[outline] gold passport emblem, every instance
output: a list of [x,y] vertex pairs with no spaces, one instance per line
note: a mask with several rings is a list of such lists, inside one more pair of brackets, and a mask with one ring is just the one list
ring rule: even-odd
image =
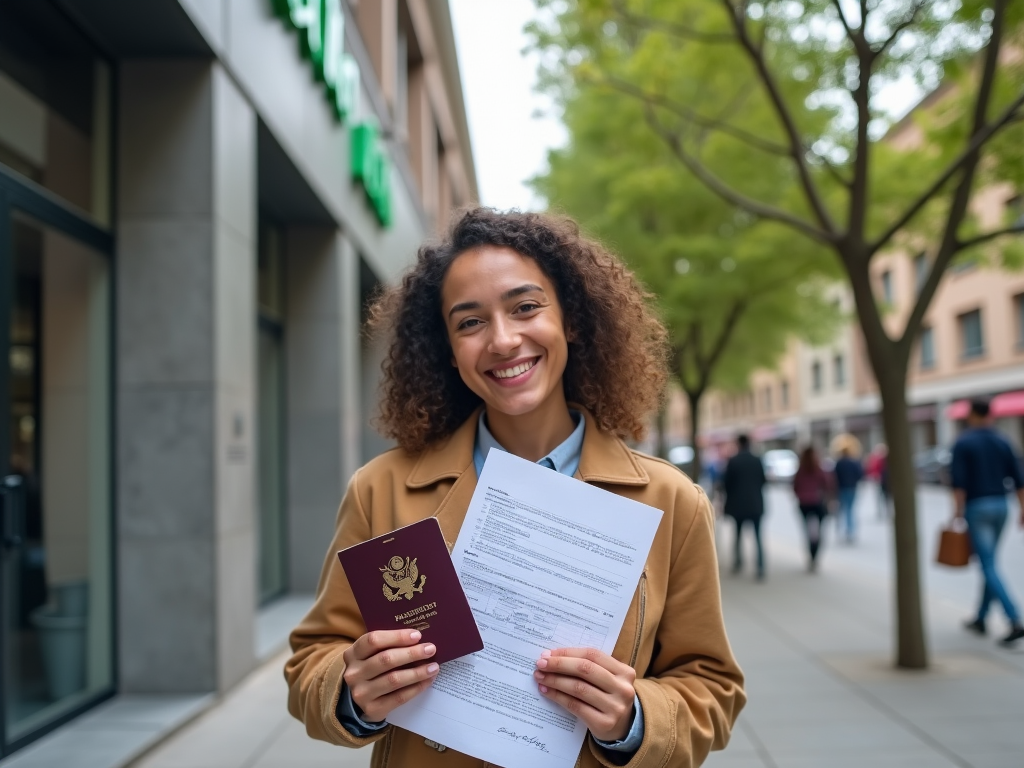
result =
[[425,574],[420,576],[416,558],[411,559],[395,556],[390,559],[387,567],[379,569],[382,573],[385,584],[382,587],[384,596],[390,601],[397,601],[404,597],[408,600],[412,599],[414,592],[422,593],[426,578]]

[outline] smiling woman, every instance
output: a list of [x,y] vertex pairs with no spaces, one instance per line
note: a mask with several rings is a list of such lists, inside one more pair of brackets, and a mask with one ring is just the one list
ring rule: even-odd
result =
[[[666,380],[666,332],[648,307],[648,297],[624,264],[598,244],[581,236],[572,220],[530,213],[501,213],[481,208],[462,213],[442,243],[423,247],[401,284],[382,295],[371,310],[372,325],[390,336],[384,367],[380,427],[400,445],[371,461],[354,475],[342,504],[315,606],[291,636],[293,656],[286,665],[290,711],[305,723],[309,735],[353,748],[375,743],[375,766],[484,766],[478,761],[387,723],[390,713],[433,685],[439,672],[434,646],[413,630],[367,632],[355,605],[350,582],[332,553],[433,515],[449,544],[457,539],[489,451],[501,450],[665,512],[612,654],[590,647],[546,647],[537,659],[519,658],[527,690],[516,689],[539,713],[582,720],[591,735],[579,755],[562,756],[584,768],[625,764],[645,768],[699,765],[711,749],[723,749],[745,698],[742,675],[728,644],[721,609],[711,507],[704,493],[673,465],[630,449],[621,438],[639,437],[662,396]],[[542,717],[523,734],[506,734],[546,750]]]
[[[453,433],[486,398],[509,367],[530,362],[493,357],[492,368],[501,363],[498,374],[466,376],[467,366],[453,366],[452,356],[473,346],[472,339],[486,323],[480,313],[485,303],[492,319],[498,305],[518,313],[508,315],[510,330],[548,321],[556,312],[564,339],[564,374],[546,374],[562,381],[565,400],[587,407],[601,428],[622,438],[639,438],[662,396],[667,379],[667,337],[664,329],[649,307],[645,293],[625,265],[597,243],[582,236],[572,220],[533,213],[498,213],[482,207],[463,214],[440,244],[422,247],[416,265],[398,286],[382,296],[371,311],[372,327],[391,335],[390,351],[384,365],[380,425],[382,432],[412,453]],[[501,291],[517,291],[530,283],[535,290],[488,299],[497,284],[501,280]],[[477,274],[485,280],[467,285],[466,277]],[[452,325],[453,317],[471,328]]]

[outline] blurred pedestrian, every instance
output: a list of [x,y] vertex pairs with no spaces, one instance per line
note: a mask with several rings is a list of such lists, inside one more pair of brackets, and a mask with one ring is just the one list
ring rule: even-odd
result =
[[965,517],[972,545],[983,573],[984,583],[980,605],[975,619],[965,622],[966,628],[979,634],[986,634],[986,618],[992,600],[999,601],[1011,625],[1011,631],[1000,642],[1004,645],[1012,645],[1024,637],[1024,629],[1019,612],[996,569],[996,551],[1008,514],[1007,488],[1012,481],[1021,505],[1021,525],[1024,526],[1024,475],[1019,458],[1007,440],[991,426],[988,401],[976,400],[971,403],[967,429],[954,444],[951,469],[955,501],[955,517]]
[[817,569],[817,562],[823,531],[823,522],[827,514],[827,503],[832,485],[830,477],[822,468],[816,452],[813,446],[808,446],[801,452],[799,466],[793,480],[793,487],[805,525],[809,557],[808,570],[814,573]]
[[878,443],[867,458],[865,467],[867,479],[877,483],[878,489],[878,519],[884,519],[889,516],[889,480],[887,454],[888,450],[884,443]]
[[840,521],[845,529],[845,540],[849,543],[854,543],[856,536],[856,524],[854,510],[858,485],[864,477],[864,470],[859,460],[854,457],[854,446],[846,444],[840,448],[839,456],[834,468],[835,483],[839,503]]
[[765,563],[760,527],[764,509],[763,490],[766,480],[762,460],[751,452],[749,437],[743,433],[737,437],[738,451],[727,461],[721,485],[725,496],[724,514],[733,518],[736,523],[735,552],[732,573],[739,573],[743,568],[742,545],[742,530],[748,523],[752,529],[757,551],[757,581],[765,579]]

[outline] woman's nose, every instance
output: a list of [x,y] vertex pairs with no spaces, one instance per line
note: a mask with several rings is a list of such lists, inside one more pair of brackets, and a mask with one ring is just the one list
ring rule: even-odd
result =
[[494,354],[504,355],[519,346],[521,342],[519,335],[507,320],[504,319],[491,322],[491,335],[488,346],[488,351]]

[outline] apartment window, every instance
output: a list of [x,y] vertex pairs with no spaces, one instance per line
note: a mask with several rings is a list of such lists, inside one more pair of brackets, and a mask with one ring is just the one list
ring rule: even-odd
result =
[[780,394],[781,408],[786,410],[789,406],[789,382],[784,380],[780,385]]
[[930,327],[926,327],[921,330],[919,346],[920,362],[920,368],[923,370],[929,370],[935,367],[934,330]]
[[1024,225],[1024,195],[1017,195],[1006,201],[1008,217],[1013,225]]
[[1024,294],[1018,294],[1014,299],[1014,303],[1016,323],[1016,346],[1020,349],[1024,349]]
[[882,299],[887,304],[893,304],[893,283],[892,272],[889,270],[885,270],[881,275]]
[[980,356],[984,353],[984,343],[981,310],[977,309],[963,314],[958,317],[961,340],[961,357],[966,360]]
[[915,289],[919,294],[928,278],[929,262],[925,253],[920,253],[914,259]]
[[811,374],[812,380],[812,391],[816,392],[821,392],[823,384],[822,367],[820,362],[817,361],[812,364]]
[[772,390],[771,386],[766,386],[763,391],[763,395],[764,409],[766,413],[771,413],[773,405]]
[[833,375],[835,386],[838,388],[844,387],[846,383],[845,360],[843,355],[839,354],[833,358]]

